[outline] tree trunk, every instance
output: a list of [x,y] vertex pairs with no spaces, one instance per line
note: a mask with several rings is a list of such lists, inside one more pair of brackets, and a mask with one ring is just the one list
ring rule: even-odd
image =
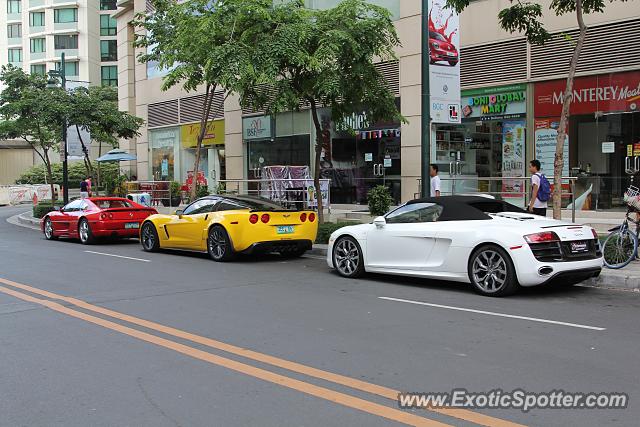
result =
[[315,149],[314,175],[313,177],[315,190],[315,194],[317,199],[317,205],[318,223],[323,224],[324,222],[322,193],[320,184],[321,166],[322,142],[322,129],[317,110],[315,99],[309,98],[308,100],[311,106],[311,111],[315,129],[316,136]]
[[47,172],[48,179],[49,179],[51,195],[51,203],[52,207],[55,206],[55,194],[54,189],[55,189],[53,180],[52,173],[51,163],[48,155],[48,151],[47,149],[43,149],[43,156],[42,156]]
[[196,155],[194,166],[194,172],[192,187],[190,190],[190,201],[195,201],[197,190],[197,182],[199,167],[202,143],[205,135],[216,87],[215,84],[212,88],[211,84],[206,84],[205,96],[203,104],[203,114],[200,121],[200,131],[197,138]]
[[564,145],[566,138],[568,120],[570,116],[570,106],[572,99],[573,87],[574,79],[579,58],[586,36],[587,28],[583,19],[582,0],[576,0],[576,12],[579,29],[579,36],[571,58],[569,72],[567,77],[566,86],[563,97],[563,103],[558,131],[556,149],[554,161],[554,180],[553,203],[553,217],[556,219],[561,219],[562,173],[564,164],[563,151]]

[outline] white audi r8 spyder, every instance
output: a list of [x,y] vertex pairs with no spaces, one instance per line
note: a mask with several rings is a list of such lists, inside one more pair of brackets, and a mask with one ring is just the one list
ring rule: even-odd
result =
[[528,287],[550,283],[575,284],[600,274],[603,262],[602,255],[596,232],[592,228],[534,215],[503,201],[477,196],[449,196],[413,200],[376,219],[372,223],[343,227],[330,235],[327,257],[328,264],[344,277],[355,278],[367,272],[381,273],[471,283],[476,291],[486,296],[503,296],[513,293],[521,286]]

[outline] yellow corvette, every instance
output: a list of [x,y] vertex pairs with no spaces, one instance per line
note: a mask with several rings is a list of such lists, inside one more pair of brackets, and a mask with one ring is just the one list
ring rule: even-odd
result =
[[143,223],[140,230],[140,240],[144,250],[150,252],[164,248],[179,249],[206,252],[216,261],[228,261],[238,253],[277,252],[287,257],[299,257],[311,249],[316,237],[318,227],[315,211],[306,211],[288,210],[268,199],[246,196],[208,196],[197,200],[189,205],[182,211],[178,211],[173,215],[150,215]]

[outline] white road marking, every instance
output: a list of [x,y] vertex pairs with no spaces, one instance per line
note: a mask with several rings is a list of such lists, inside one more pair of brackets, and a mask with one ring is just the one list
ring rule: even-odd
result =
[[603,331],[607,329],[605,328],[585,325],[537,318],[500,313],[473,309],[429,303],[417,301],[386,297],[377,297],[380,299],[399,302],[432,307],[461,311],[487,315],[531,321],[535,322],[552,324],[572,327],[599,331]]
[[143,262],[152,262],[149,260],[143,259],[130,257],[112,254],[98,252],[92,251],[83,251],[86,253],[113,257],[126,259]]

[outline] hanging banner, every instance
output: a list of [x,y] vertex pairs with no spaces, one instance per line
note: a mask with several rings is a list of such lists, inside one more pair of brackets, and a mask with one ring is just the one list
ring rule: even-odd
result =
[[522,198],[525,192],[523,179],[510,180],[506,177],[516,177],[520,178],[524,177],[525,134],[526,120],[518,120],[516,121],[505,121],[503,124],[503,137],[502,170],[503,174],[502,189],[502,193],[510,193],[503,196],[506,198]]
[[[77,129],[75,125],[67,127],[67,146],[68,158],[71,160],[84,159],[84,151],[82,147],[83,142],[86,149],[90,151],[91,139],[89,132],[82,128]],[[80,139],[80,138],[82,138],[82,143]]]
[[429,29],[428,46],[430,64],[429,69],[429,83],[431,114],[431,122],[436,123],[461,123],[461,118],[460,104],[461,100],[460,87],[460,49],[459,16],[451,9],[445,8],[447,0],[429,0],[428,29]]
[[[542,168],[541,172],[548,176],[553,176],[554,172],[554,163],[557,140],[559,119],[555,118],[553,119],[535,120],[535,156],[541,163]],[[563,167],[562,176],[569,176],[569,138],[567,134],[564,142],[563,153]]]

